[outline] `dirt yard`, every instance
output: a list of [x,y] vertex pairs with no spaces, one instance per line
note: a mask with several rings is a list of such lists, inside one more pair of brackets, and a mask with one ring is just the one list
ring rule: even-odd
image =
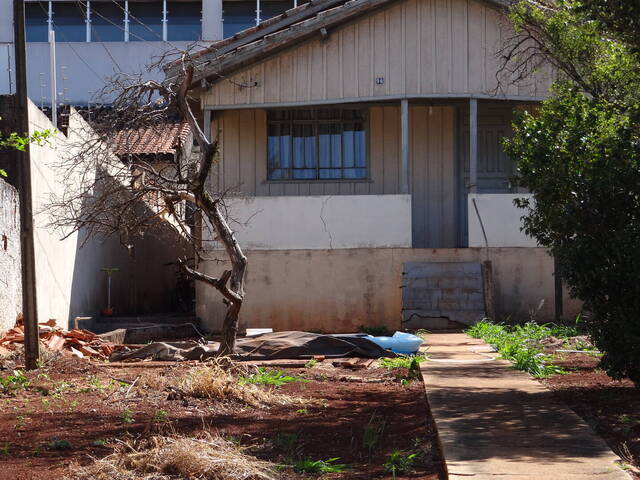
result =
[[612,379],[603,371],[598,368],[599,358],[588,354],[565,353],[556,355],[553,364],[564,368],[570,372],[563,375],[555,375],[542,382],[551,389],[590,425],[628,465],[626,466],[630,474],[640,480],[640,388],[636,387],[628,380],[617,381]]
[[[42,368],[15,379],[0,394],[0,446],[1,478],[14,480],[72,478],[85,466],[116,451],[142,450],[148,438],[184,435],[192,437],[205,433],[221,438],[252,457],[269,462],[276,477],[289,479],[318,478],[318,474],[310,473],[320,460],[330,467],[337,464],[342,471],[322,474],[327,479],[372,479],[393,478],[392,467],[397,466],[395,479],[443,479],[440,455],[435,433],[421,380],[406,380],[407,370],[378,368],[376,364],[357,372],[337,367],[326,361],[310,366],[282,371],[296,380],[279,386],[258,384],[250,387],[259,390],[257,402],[232,399],[199,398],[188,393],[185,381],[199,367],[193,365],[144,363],[115,366],[100,361],[62,357]],[[12,371],[0,370],[0,377],[6,378]]]

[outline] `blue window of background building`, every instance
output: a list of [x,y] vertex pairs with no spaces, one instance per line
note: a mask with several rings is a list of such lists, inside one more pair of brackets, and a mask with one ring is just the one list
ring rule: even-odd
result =
[[57,41],[72,42],[82,42],[86,41],[86,9],[81,7],[79,2],[53,2],[53,23]]
[[163,2],[129,2],[129,22],[130,41],[162,41],[162,16]]
[[124,3],[120,1],[117,5],[112,2],[94,2],[91,2],[91,40],[101,42],[124,41]]
[[268,19],[281,14],[286,11],[294,7],[293,0],[270,0],[268,1],[262,1],[261,4],[261,16],[260,14],[261,21]]
[[255,26],[256,22],[256,4],[255,0],[251,1],[244,0],[223,1],[223,34],[224,38],[232,36],[242,30]]
[[48,2],[30,2],[25,4],[25,12],[26,40],[29,42],[48,42]]
[[168,22],[167,27],[167,39],[177,41],[193,41],[201,39],[201,26],[202,6],[201,2],[185,2],[169,1],[167,5],[168,14],[167,15]]

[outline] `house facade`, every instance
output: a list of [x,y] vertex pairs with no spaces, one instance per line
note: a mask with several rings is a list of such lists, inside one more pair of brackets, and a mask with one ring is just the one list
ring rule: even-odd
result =
[[[513,199],[527,194],[512,187],[513,162],[502,152],[501,140],[508,135],[515,110],[529,109],[546,96],[552,73],[543,69],[525,83],[514,84],[500,62],[499,51],[512,33],[501,1],[453,0],[325,0],[306,4],[216,44],[198,54],[198,82],[205,82],[200,96],[206,130],[219,139],[220,157],[210,188],[231,193],[229,209],[239,240],[248,253],[247,299],[240,318],[245,326],[336,331],[352,331],[363,325],[408,326],[434,328],[471,323],[485,316],[510,317],[574,315],[580,306],[569,299],[554,277],[553,259],[520,231],[522,212],[513,207]],[[199,288],[198,314],[211,329],[218,329],[224,307],[207,288]],[[212,261],[202,266],[213,274],[224,266]]]

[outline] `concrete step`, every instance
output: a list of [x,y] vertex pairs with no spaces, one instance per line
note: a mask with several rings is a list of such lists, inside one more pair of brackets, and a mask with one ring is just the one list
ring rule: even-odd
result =
[[484,305],[484,296],[481,264],[468,262],[453,263],[449,262],[438,263],[428,262],[406,262],[403,267],[403,326],[407,328],[450,329],[472,324],[480,320],[485,316]]

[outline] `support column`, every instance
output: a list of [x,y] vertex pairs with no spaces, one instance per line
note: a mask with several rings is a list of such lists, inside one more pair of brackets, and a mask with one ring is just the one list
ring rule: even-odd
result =
[[203,128],[204,130],[204,134],[207,139],[207,140],[211,141],[212,136],[211,135],[211,127],[212,111],[210,110],[204,110],[203,112],[204,120],[204,124]]
[[470,126],[469,133],[469,159],[470,163],[469,190],[470,193],[476,193],[478,180],[477,176],[478,154],[477,144],[478,134],[478,104],[477,99],[471,97],[469,105],[469,122]]
[[401,151],[400,174],[400,193],[405,194],[409,193],[409,133],[409,103],[407,99],[403,99],[401,102],[400,117],[401,115]]
[[222,0],[203,0],[202,7],[202,40],[206,42],[221,40],[223,37],[223,13],[222,9],[223,5]]

